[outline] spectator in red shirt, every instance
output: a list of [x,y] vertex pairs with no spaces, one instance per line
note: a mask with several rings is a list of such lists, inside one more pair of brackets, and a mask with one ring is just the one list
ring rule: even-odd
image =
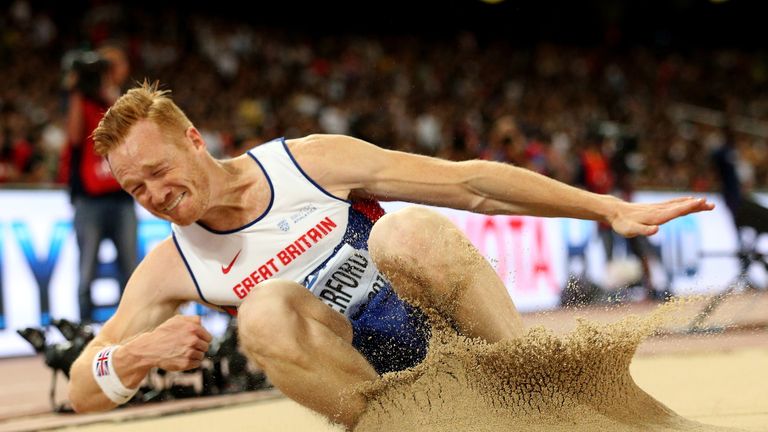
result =
[[99,274],[98,252],[102,239],[108,239],[113,242],[117,251],[118,279],[122,291],[137,262],[137,220],[133,200],[113,177],[107,161],[95,152],[91,134],[112,102],[120,94],[119,81],[127,78],[127,63],[119,51],[110,48],[98,52],[88,51],[80,54],[73,62],[73,82],[69,97],[67,136],[69,143],[67,162],[64,169],[68,170],[71,198],[75,210],[74,223],[80,253],[79,266],[79,298],[81,321],[88,322],[96,319],[91,293],[91,286],[96,277],[107,275]]

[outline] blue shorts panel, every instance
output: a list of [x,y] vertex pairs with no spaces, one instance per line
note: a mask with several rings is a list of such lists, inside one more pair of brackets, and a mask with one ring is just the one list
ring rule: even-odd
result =
[[355,316],[351,320],[353,331],[353,345],[372,365],[380,374],[403,370],[416,365],[424,359],[427,351],[430,334],[430,329],[426,315],[421,310],[406,303],[399,298],[388,284]]

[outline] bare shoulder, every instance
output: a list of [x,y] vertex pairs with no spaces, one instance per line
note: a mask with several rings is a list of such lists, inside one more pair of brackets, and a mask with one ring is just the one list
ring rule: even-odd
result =
[[339,171],[339,167],[348,172],[368,171],[380,169],[400,160],[417,157],[414,155],[399,151],[389,150],[361,139],[344,135],[322,134],[313,134],[305,137],[286,141],[287,146],[299,164],[307,165],[311,170],[316,164],[331,171]]
[[311,166],[317,163],[321,163],[326,160],[333,160],[335,151],[340,149],[345,146],[349,145],[354,138],[343,135],[321,134],[313,134],[301,138],[286,140],[286,144],[294,158],[300,163]]
[[314,134],[302,138],[287,140],[286,145],[297,163],[306,174],[322,187],[339,198],[346,199],[351,191],[357,187],[354,177],[355,170],[361,169],[358,151],[365,151],[364,147],[373,148],[377,147],[363,141],[344,135]]
[[370,197],[386,201],[399,200],[424,203],[433,202],[439,205],[455,204],[451,202],[431,200],[437,195],[432,186],[451,187],[462,183],[466,180],[458,174],[461,165],[442,159],[382,148],[360,139],[342,135],[311,135],[301,139],[291,140],[286,143],[297,162],[308,175],[327,190],[339,197],[359,196]]

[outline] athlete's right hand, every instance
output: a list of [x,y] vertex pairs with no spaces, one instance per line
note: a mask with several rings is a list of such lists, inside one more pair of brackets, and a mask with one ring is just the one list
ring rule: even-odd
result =
[[175,315],[153,330],[140,336],[134,341],[141,346],[142,355],[146,361],[156,367],[171,371],[181,371],[193,369],[199,367],[207,351],[212,338],[208,331],[201,325],[199,316],[193,316]]

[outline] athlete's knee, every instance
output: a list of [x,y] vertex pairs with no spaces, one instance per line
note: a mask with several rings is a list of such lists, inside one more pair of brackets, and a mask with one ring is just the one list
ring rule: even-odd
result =
[[238,334],[240,343],[248,354],[257,362],[262,363],[263,359],[276,357],[295,362],[300,362],[302,355],[300,345],[302,314],[305,309],[304,303],[313,300],[313,296],[302,286],[294,282],[288,281],[275,280],[260,284],[252,290],[238,309]]
[[369,248],[381,254],[400,254],[408,252],[412,252],[420,254],[429,249],[437,234],[445,228],[452,226],[451,222],[446,218],[438,213],[422,207],[411,206],[383,216],[374,226],[369,237]]
[[449,292],[453,297],[461,288],[468,287],[467,278],[471,277],[472,266],[484,260],[462,232],[446,217],[431,210],[419,207],[409,207],[381,218],[374,227],[369,242],[370,252],[377,266],[389,278],[398,294],[402,297],[417,302],[437,302]]

